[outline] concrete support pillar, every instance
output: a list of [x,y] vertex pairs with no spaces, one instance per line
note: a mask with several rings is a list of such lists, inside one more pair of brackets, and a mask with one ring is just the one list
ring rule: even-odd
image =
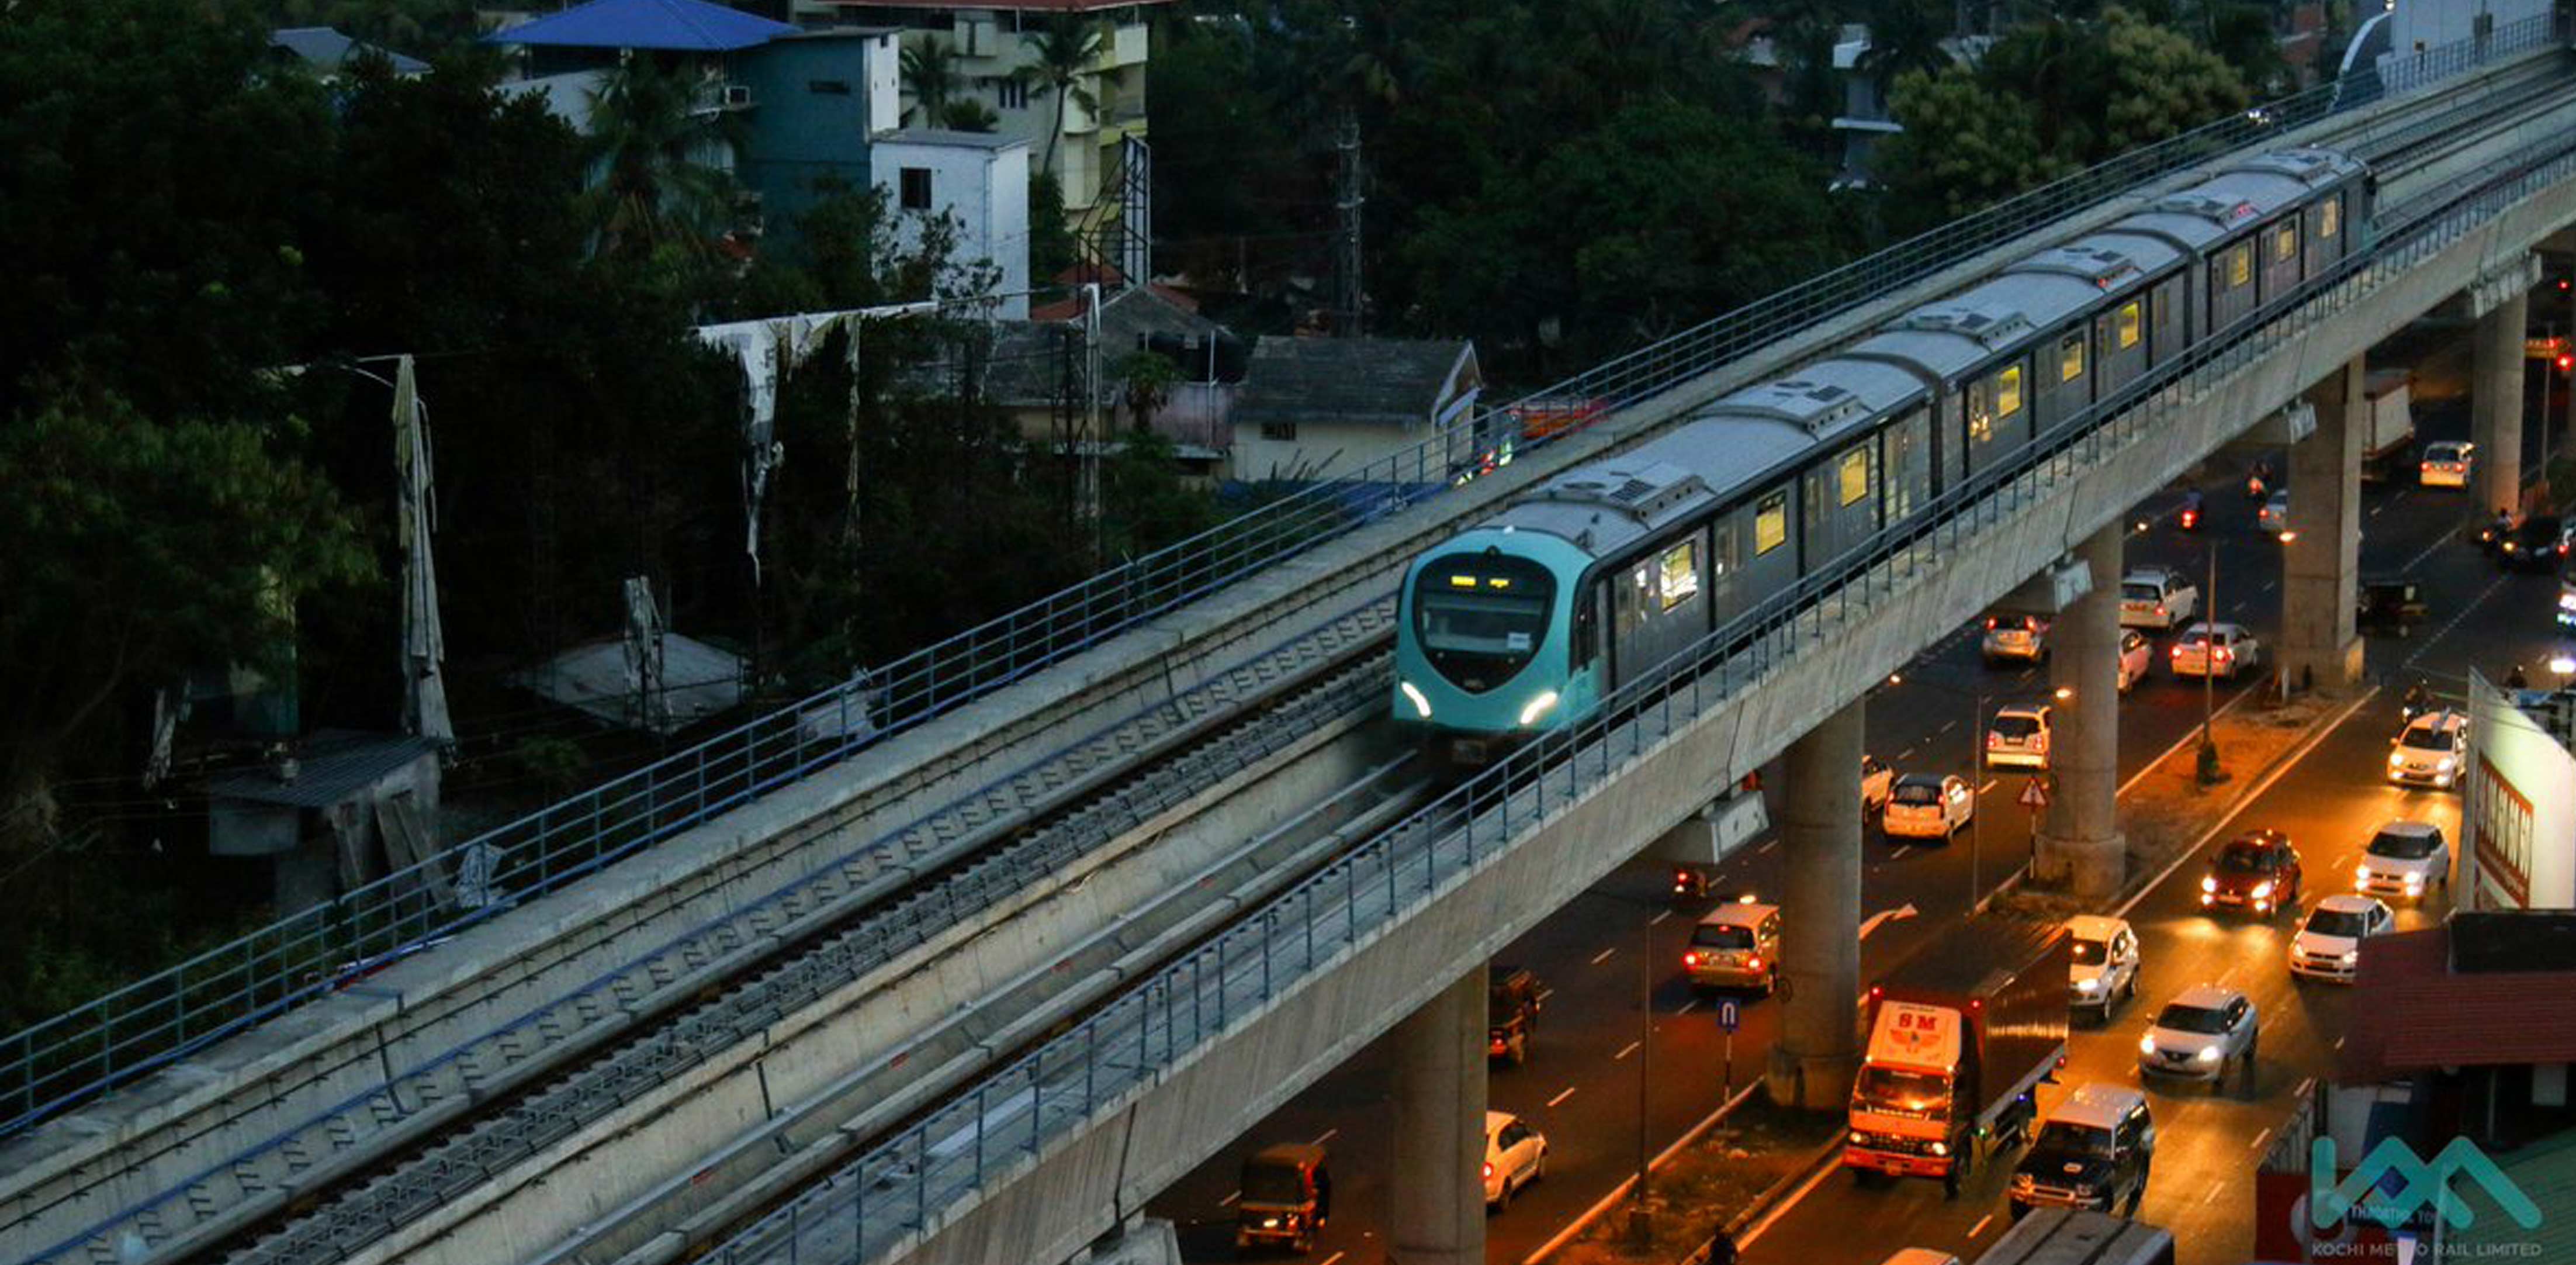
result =
[[2364,645],[2356,630],[2358,552],[2361,534],[2360,469],[2366,430],[2365,365],[2358,356],[2306,392],[2316,418],[2316,431],[2290,448],[2290,539],[2284,547],[2283,632],[2280,666],[2291,689],[2339,692],[2361,680]]
[[1786,874],[1782,905],[1791,912],[1783,930],[1780,1031],[1769,1057],[1768,1088],[1775,1103],[1811,1110],[1845,1110],[1860,1052],[1854,1001],[1858,994],[1861,849],[1860,761],[1862,757],[1864,704],[1856,700],[1789,746],[1786,762],[1787,793],[1782,825]]
[[2499,508],[2520,509],[2524,347],[2529,288],[2538,273],[2536,256],[2524,267],[2514,267],[2471,287],[2472,306],[2478,317],[2474,348],[2472,439],[2477,446],[2473,478],[2478,513],[2483,516]]
[[1481,1265],[1485,1257],[1485,1213],[1481,1173],[1487,1094],[1487,979],[1481,965],[1432,998],[1395,1028],[1389,1259],[1394,1265]]
[[2086,540],[2076,553],[2091,575],[2091,591],[2062,610],[2052,628],[2051,683],[2072,696],[2053,704],[2051,761],[2054,789],[2035,838],[2033,878],[2092,898],[2114,895],[2125,882],[2125,843],[2116,818],[2118,775],[2118,678],[2120,581],[2123,571],[2123,523],[2114,521]]

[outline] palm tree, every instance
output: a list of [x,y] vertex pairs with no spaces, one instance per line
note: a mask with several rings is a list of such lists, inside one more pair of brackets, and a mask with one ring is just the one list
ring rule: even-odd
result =
[[708,160],[729,154],[739,138],[739,124],[725,112],[698,108],[696,75],[667,69],[649,53],[628,56],[591,95],[592,184],[582,197],[597,232],[596,251],[603,255],[647,256],[668,243],[693,254],[706,253],[730,224],[734,187],[730,172]]
[[903,84],[914,98],[916,108],[903,111],[903,122],[910,123],[917,112],[926,119],[939,120],[950,102],[963,86],[957,68],[961,57],[955,49],[934,35],[917,46],[904,49],[900,56],[900,72]]
[[938,112],[936,118],[937,126],[952,131],[975,133],[990,133],[997,130],[1000,120],[997,112],[979,100],[969,97],[948,100]]
[[[1062,129],[1068,102],[1081,106],[1086,112],[1097,111],[1099,103],[1087,80],[1107,38],[1106,24],[1058,17],[1050,21],[1029,44],[1036,55],[1034,62],[1019,67],[1014,76],[1033,94],[1054,94],[1055,107],[1041,170],[1054,171],[1053,157]],[[1118,71],[1101,72],[1103,80],[1114,85],[1121,81]]]
[[1859,68],[1870,77],[1883,103],[1897,79],[1912,71],[1935,74],[1950,65],[1952,58],[1941,42],[1950,31],[1953,15],[1944,0],[1872,0],[1867,13],[1871,44],[1859,61]]

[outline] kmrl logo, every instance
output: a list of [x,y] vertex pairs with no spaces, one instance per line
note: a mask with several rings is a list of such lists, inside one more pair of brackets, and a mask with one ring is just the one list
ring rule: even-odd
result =
[[[2331,1178],[2336,1169],[2336,1147],[2331,1137],[2317,1137],[2312,1144],[2309,1216],[2314,1226],[2325,1230],[2353,1212],[2390,1228],[2402,1225],[2428,1203],[2456,1229],[2472,1225],[2476,1214],[2449,1186],[2452,1175],[2464,1172],[2477,1181],[2511,1219],[2524,1229],[2536,1228],[2542,1220],[2540,1209],[2480,1148],[2465,1138],[2455,1139],[2428,1164],[2400,1138],[2385,1138],[2351,1174],[2338,1183]],[[2381,1188],[2391,1175],[2401,1183],[2392,1191]]]

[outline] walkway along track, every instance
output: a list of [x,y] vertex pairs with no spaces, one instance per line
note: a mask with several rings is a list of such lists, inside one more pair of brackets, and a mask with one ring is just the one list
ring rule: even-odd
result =
[[[2306,385],[2314,368],[2350,360],[2387,332],[2388,312],[2426,310],[2485,260],[2512,257],[2576,217],[2576,142],[2563,117],[2514,131],[2517,148],[2482,181],[2413,188],[2388,199],[2383,241],[2310,286],[2295,308],[2186,356],[1935,504],[1931,521],[1910,524],[1685,652],[1572,732],[1553,734],[1351,852],[1101,1006],[1092,1017],[978,1083],[709,1255],[727,1265],[823,1260],[859,1265],[915,1253],[934,1261],[986,1259],[1008,1242],[1027,1260],[1057,1259],[1230,1136],[1499,943],[1547,912],[1548,893],[1516,896],[1578,852],[1595,878],[1654,833],[1661,819],[1624,811],[1606,787],[1634,771],[1666,797],[1737,773],[1787,742],[1784,711],[1829,709],[1842,681],[1874,679],[1921,642],[1920,626],[1949,627],[2014,581],[1981,572],[1988,589],[1948,582],[1958,565],[2027,562],[1997,525],[2082,537],[2119,515],[2134,487],[2160,485]],[[1308,987],[1321,973],[1349,965],[1375,982],[1367,998]],[[1405,919],[1444,899],[1450,918],[1431,931],[1438,953],[1405,938]],[[1318,1015],[1350,1020],[1365,1008],[1379,1019],[1311,1036]],[[1774,682],[1805,702],[1746,703],[1756,688]],[[1529,836],[1547,836],[1551,855],[1533,860],[1514,851]],[[1499,920],[1468,932],[1456,920],[1467,914]],[[1700,730],[1703,717],[1723,717],[1722,733]]]
[[[1033,805],[1062,798],[1115,772],[1152,741],[1130,732],[1099,734],[1074,755],[1024,772],[887,841],[809,873],[806,881],[751,905],[745,922],[705,925],[627,970],[530,1009],[515,1022],[398,1076],[379,1091],[345,1099],[335,1111],[281,1131],[252,1153],[205,1170],[187,1188],[137,1206],[114,1236],[128,1235],[161,1257],[243,1223],[290,1200],[308,1200],[336,1176],[366,1169],[386,1145],[414,1144],[444,1123],[507,1096],[568,1059],[596,1049],[631,1022],[660,1015],[738,970],[747,953],[756,961],[834,915],[820,912],[831,899],[882,896],[894,881],[964,853],[979,828],[1025,820]],[[60,1191],[57,1203],[31,1211],[11,1229],[45,1222],[47,1212],[86,1206],[93,1216],[113,1183]],[[2498,107],[2491,92],[2473,106],[2450,106],[2441,118],[2410,124],[2415,134],[2436,138],[2450,133],[2447,117],[2491,114]],[[377,1048],[346,1052],[341,1065],[393,1070],[380,1033]],[[801,854],[779,847],[757,861],[742,860],[722,868],[735,880],[766,862],[775,869]],[[104,1222],[86,1245],[92,1253],[109,1249]],[[1379,555],[1399,567],[1406,553],[1380,547]],[[433,1005],[422,1012],[423,1019],[458,1009]],[[2497,78],[2540,79],[2530,69]],[[1445,519],[1416,534],[1445,531]]]

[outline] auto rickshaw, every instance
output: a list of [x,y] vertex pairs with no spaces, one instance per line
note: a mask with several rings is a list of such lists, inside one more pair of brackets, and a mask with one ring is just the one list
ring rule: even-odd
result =
[[2405,635],[2410,624],[2426,617],[2427,609],[2419,584],[2408,577],[2364,577],[2359,586],[2356,622],[2363,629]]
[[1325,1149],[1320,1145],[1285,1143],[1265,1147],[1247,1158],[1242,1169],[1238,1214],[1237,1249],[1259,1246],[1284,1246],[1300,1254],[1312,1249],[1315,1232],[1327,1222],[1330,1209],[1331,1185]]

